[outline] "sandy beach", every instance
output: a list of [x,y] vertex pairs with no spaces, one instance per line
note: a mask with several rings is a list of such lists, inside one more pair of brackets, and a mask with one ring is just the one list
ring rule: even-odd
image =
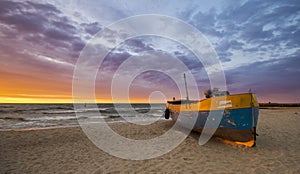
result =
[[[257,147],[250,148],[226,142],[214,136],[209,142],[202,146],[198,146],[199,133],[193,132],[176,148],[170,152],[162,156],[152,159],[139,161],[127,160],[121,159],[110,155],[96,147],[86,136],[83,132],[80,127],[63,128],[39,130],[15,131],[0,131],[0,173],[152,173],[262,173],[300,173],[300,131],[299,127],[300,119],[300,109],[278,110],[262,109],[260,112],[257,131],[259,135],[257,139]],[[159,121],[149,126],[140,127],[123,123],[115,123],[111,125],[114,130],[129,138],[144,139],[152,138],[163,133],[172,127],[173,122],[169,120],[164,121]]]

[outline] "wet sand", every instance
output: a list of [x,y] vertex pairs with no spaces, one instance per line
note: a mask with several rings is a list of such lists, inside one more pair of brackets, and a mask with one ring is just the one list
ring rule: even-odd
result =
[[[96,147],[86,136],[83,132],[80,127],[48,129],[42,130],[12,131],[0,131],[0,173],[152,173],[258,173],[300,173],[300,109],[286,110],[276,110],[262,109],[260,113],[257,130],[258,134],[256,147],[250,148],[226,142],[221,139],[214,137],[207,143],[202,146],[198,146],[198,140],[200,133],[193,132],[178,146],[170,152],[162,156],[153,159],[138,161],[121,159],[110,155]],[[122,123],[117,123],[110,126],[122,135],[129,138],[142,139],[146,139],[153,138],[162,134],[172,127],[173,121],[160,121],[148,126],[141,127]]]

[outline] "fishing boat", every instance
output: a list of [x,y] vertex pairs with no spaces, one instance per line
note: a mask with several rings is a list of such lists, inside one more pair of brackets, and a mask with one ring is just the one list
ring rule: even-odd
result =
[[[214,135],[225,140],[250,147],[254,147],[256,144],[256,135],[257,137],[256,129],[259,111],[258,108],[258,103],[255,94],[251,92],[239,94],[230,94],[226,91],[219,91],[217,88],[209,90],[205,91],[206,98],[200,101],[194,100],[189,100],[189,99],[187,90],[187,99],[181,100],[177,100],[167,101],[165,113],[165,118],[168,119],[170,118],[182,125],[187,125],[189,121],[194,123],[193,128],[194,131],[202,132],[205,127],[205,129],[214,128],[214,126],[209,127],[215,121],[217,126]],[[208,121],[211,124],[205,125]]]

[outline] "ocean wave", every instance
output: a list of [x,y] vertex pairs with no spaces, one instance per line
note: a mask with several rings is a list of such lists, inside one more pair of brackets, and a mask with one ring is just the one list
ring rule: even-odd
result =
[[68,110],[42,110],[41,113],[46,114],[62,114],[79,113],[95,112],[108,113],[116,113],[117,111],[113,108],[81,108],[83,109],[78,109],[74,110],[76,109]]
[[49,121],[47,120],[51,121],[50,120],[54,121],[67,120],[76,120],[78,119],[74,116],[63,116],[61,117],[27,117],[22,119],[25,121]]
[[62,104],[64,105],[56,104],[17,104],[13,105],[2,105],[0,109],[0,130],[14,128],[18,129],[21,128],[28,128],[51,127],[59,126],[63,127],[73,125],[78,125],[78,122],[85,124],[105,122],[109,123],[112,122],[125,122],[129,120],[132,122],[139,121],[149,121],[160,119],[162,118],[164,107],[163,105],[157,105],[153,106],[140,104],[131,105],[125,104],[121,105],[117,105],[109,104],[100,104],[95,107],[77,107],[77,109],[73,108],[73,104]]

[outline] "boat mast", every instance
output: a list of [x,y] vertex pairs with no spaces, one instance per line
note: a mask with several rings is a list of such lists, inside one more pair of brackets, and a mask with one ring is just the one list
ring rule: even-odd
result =
[[186,76],[184,72],[184,78],[186,91],[186,96],[188,102],[189,100],[188,91],[187,87]]

